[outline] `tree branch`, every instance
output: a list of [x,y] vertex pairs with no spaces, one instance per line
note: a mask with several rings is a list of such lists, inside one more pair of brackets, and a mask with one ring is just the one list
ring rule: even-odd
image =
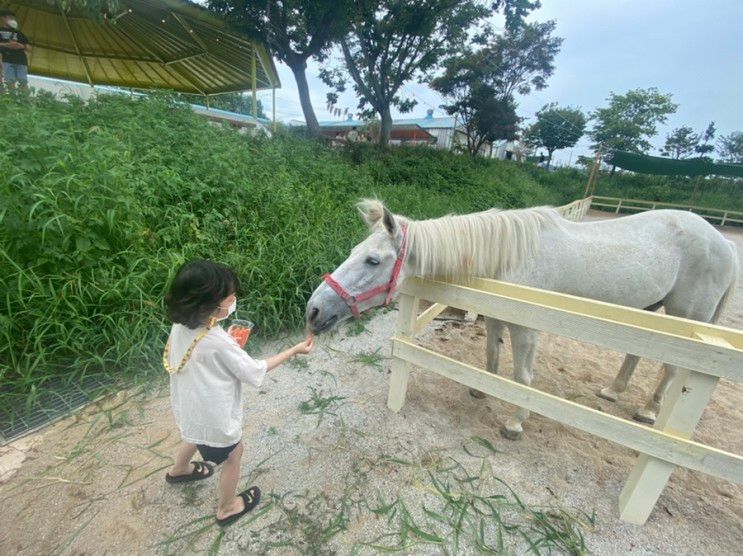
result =
[[348,45],[345,36],[340,42],[341,48],[343,53],[347,68],[358,89],[362,94],[372,105],[375,109],[377,108],[373,92],[370,88],[367,87],[361,76],[355,61]]

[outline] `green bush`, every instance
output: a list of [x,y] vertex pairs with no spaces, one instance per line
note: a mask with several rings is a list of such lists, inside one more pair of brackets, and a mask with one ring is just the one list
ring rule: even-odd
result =
[[[273,335],[302,325],[306,300],[325,272],[334,269],[366,232],[352,205],[363,196],[378,196],[394,211],[418,219],[481,210],[495,206],[505,208],[564,203],[582,196],[587,175],[574,169],[551,172],[512,162],[470,158],[428,148],[394,148],[381,152],[372,145],[353,145],[342,151],[328,149],[289,130],[271,140],[241,135],[232,128],[211,125],[166,95],[132,100],[122,96],[100,96],[86,104],[75,98],[60,101],[45,93],[27,100],[0,95],[0,393],[0,408],[9,407],[12,397],[33,400],[53,378],[76,381],[89,374],[128,379],[161,372],[160,354],[168,329],[162,306],[163,294],[177,266],[196,257],[219,260],[235,268],[244,283],[239,296],[240,312],[258,323],[256,334]],[[619,175],[599,181],[598,194],[680,201],[690,196],[690,181]],[[700,202],[740,208],[741,200],[730,195],[730,180],[706,180]]]
[[168,328],[161,302],[172,272],[184,261],[198,257],[220,260],[235,268],[243,280],[239,310],[258,324],[257,332],[271,335],[302,325],[305,302],[324,272],[334,269],[366,232],[352,205],[363,196],[379,196],[395,211],[418,218],[484,209],[495,205],[515,207],[550,201],[547,192],[514,165],[492,161],[469,162],[466,158],[425,149],[334,151],[289,133],[270,140],[241,135],[231,128],[214,126],[163,96],[134,100],[119,96],[100,96],[86,104],[72,97],[63,102],[42,94],[27,101],[0,97],[0,275],[0,363],[1,405],[8,406],[6,396],[36,395],[52,377],[74,381],[92,373],[125,378],[161,371],[159,357]]

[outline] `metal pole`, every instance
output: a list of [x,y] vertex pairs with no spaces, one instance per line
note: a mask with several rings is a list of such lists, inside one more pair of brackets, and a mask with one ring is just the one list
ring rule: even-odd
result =
[[257,79],[256,52],[254,46],[251,61],[252,87],[252,115],[254,119],[257,119]]
[[276,85],[272,86],[272,112],[273,128],[273,132],[276,133],[276,97],[275,93],[276,87],[274,86]]

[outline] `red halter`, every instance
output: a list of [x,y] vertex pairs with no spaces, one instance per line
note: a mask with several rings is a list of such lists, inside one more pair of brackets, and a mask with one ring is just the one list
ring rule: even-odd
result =
[[389,304],[396,289],[397,282],[403,265],[407,249],[407,226],[401,223],[402,237],[402,243],[392,270],[392,274],[389,282],[357,295],[353,295],[349,292],[329,274],[325,274],[323,278],[326,283],[347,303],[354,317],[358,318],[360,314],[358,307],[358,303],[379,295],[381,293],[388,292],[384,304],[385,306]]

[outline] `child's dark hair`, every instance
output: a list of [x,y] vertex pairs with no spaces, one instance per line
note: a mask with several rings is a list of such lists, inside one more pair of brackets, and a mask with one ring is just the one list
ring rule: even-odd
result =
[[197,260],[186,263],[179,269],[165,298],[168,317],[172,322],[182,324],[192,329],[198,328],[216,310],[223,299],[236,292],[239,288],[239,280],[236,274],[228,267],[222,264],[205,260]]
[[9,10],[0,10],[0,17],[15,17],[15,13]]

